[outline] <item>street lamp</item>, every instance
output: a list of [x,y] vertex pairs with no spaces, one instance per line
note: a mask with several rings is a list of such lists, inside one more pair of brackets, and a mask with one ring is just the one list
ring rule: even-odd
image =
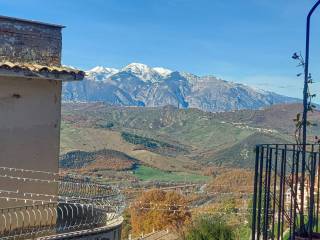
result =
[[[304,77],[303,100],[303,107],[302,130],[302,144],[303,149],[302,164],[301,189],[302,187],[301,198],[301,204],[302,208],[300,212],[300,229],[305,233],[304,216],[304,208],[303,210],[304,202],[305,171],[306,165],[306,158],[307,130],[307,126],[308,122],[307,119],[307,115],[309,108],[308,103],[309,93],[308,89],[309,81],[309,56],[310,34],[310,21],[312,15],[316,9],[320,4],[320,0],[318,0],[309,12],[307,17],[306,34],[306,45],[305,54]],[[313,223],[313,210],[314,198],[310,199],[308,226],[309,237],[312,233]]]
[[307,141],[306,131],[307,123],[308,102],[308,92],[309,72],[309,55],[310,35],[310,23],[311,17],[314,12],[316,9],[320,4],[320,0],[317,1],[317,2],[312,8],[309,12],[307,17],[306,36],[306,40],[305,59],[304,76],[304,80],[303,99],[303,104],[304,108],[303,111],[303,144],[306,145]]

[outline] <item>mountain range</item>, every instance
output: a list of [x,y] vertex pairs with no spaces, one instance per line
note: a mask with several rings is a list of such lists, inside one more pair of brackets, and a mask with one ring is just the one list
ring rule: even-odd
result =
[[63,91],[63,100],[67,102],[103,102],[111,105],[122,106],[134,106],[159,107],[169,105],[184,109],[189,108],[196,108],[210,112],[217,112],[246,109],[258,109],[275,104],[284,103],[291,103],[298,102],[299,100],[267,91],[259,90],[246,85],[227,81],[211,76],[199,76],[189,73],[174,71],[160,67],[150,67],[144,64],[138,63],[132,63],[121,69],[110,68],[98,66],[86,72],[86,76],[84,80],[80,82],[69,82],[64,84]]

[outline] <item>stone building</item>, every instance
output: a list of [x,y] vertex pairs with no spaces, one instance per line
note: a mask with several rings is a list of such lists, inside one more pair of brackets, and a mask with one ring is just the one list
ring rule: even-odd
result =
[[[67,81],[77,81],[82,80],[85,74],[81,71],[61,65],[62,33],[63,26],[9,17],[0,16],[0,212],[0,238],[11,231],[25,227],[24,221],[29,218],[28,227],[46,227],[49,218],[54,219],[49,223],[55,225],[58,217],[57,205],[53,205],[53,208],[46,209],[39,207],[30,210],[22,210],[23,206],[35,207],[41,201],[42,207],[44,196],[48,202],[58,201],[58,186],[56,182],[58,170],[58,162],[60,142],[61,98],[62,82]],[[111,228],[100,229],[98,234],[103,235],[105,230],[108,235],[107,239],[114,239],[120,237],[119,228],[121,223]],[[21,210],[9,213],[8,209],[21,207]],[[73,239],[72,232],[68,236]],[[107,232],[112,228],[112,234]]]
[[[61,34],[62,26],[48,24],[6,17],[0,17],[0,142],[0,167],[16,168],[11,170],[1,169],[0,189],[6,191],[57,194],[56,183],[41,184],[36,181],[20,181],[20,177],[40,179],[52,179],[54,176],[45,176],[44,172],[58,172],[59,143],[62,82],[80,80],[84,77],[84,72],[61,66],[62,35]],[[10,201],[0,200],[1,208],[24,204],[29,204],[21,200],[15,201]],[[14,169],[31,169],[35,172],[22,172]]]
[[[0,23],[0,150],[0,167],[16,168],[11,170],[1,169],[0,189],[6,191],[57,194],[55,183],[39,184],[35,181],[20,181],[19,177],[43,178],[41,171],[46,172],[58,172],[59,139],[60,127],[61,95],[62,81],[68,81],[81,80],[84,76],[84,72],[61,66],[62,26],[48,24],[0,16]],[[22,201],[9,201],[0,199],[1,208],[18,205],[27,204]],[[33,169],[35,172],[24,172],[16,171],[15,169]],[[2,177],[7,175],[12,178]],[[50,180],[53,176],[47,176]]]

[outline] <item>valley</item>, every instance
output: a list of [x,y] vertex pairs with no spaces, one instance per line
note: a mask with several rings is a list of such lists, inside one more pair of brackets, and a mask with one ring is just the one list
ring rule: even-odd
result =
[[[293,132],[294,126],[294,121],[273,121],[273,115],[283,116],[287,119],[293,119],[300,108],[298,104],[286,105],[277,105],[261,110],[245,110],[229,112],[211,113],[195,109],[178,109],[172,106],[167,106],[160,108],[123,107],[112,106],[102,103],[64,103],[62,111],[63,119],[61,129],[61,155],[76,151],[96,152],[105,149],[105,151],[113,151],[113,160],[100,158],[95,163],[83,164],[82,168],[86,168],[96,172],[115,171],[115,169],[109,169],[113,161],[123,162],[124,166],[123,172],[135,179],[136,174],[144,176],[154,174],[158,171],[164,171],[170,173],[180,173],[197,174],[202,177],[210,168],[217,169],[231,168],[252,169],[253,163],[254,146],[256,142],[266,143],[271,142],[294,142]],[[317,119],[318,112],[315,112],[311,118]],[[108,164],[108,168],[103,168],[104,159]],[[128,158],[132,161],[131,165],[126,162]],[[96,164],[95,169],[92,164]]]
[[[62,174],[77,174],[85,177],[85,181],[94,180],[101,183],[114,185],[122,192],[126,199],[128,212],[124,214],[129,222],[135,221],[130,214],[134,213],[131,204],[136,204],[138,199],[153,191],[179,193],[186,198],[186,207],[192,211],[192,216],[205,213],[214,214],[222,214],[226,222],[233,223],[241,239],[248,239],[250,232],[248,226],[253,187],[254,149],[256,143],[270,143],[274,142],[285,143],[294,142],[294,134],[295,124],[293,120],[302,107],[298,104],[288,104],[276,105],[260,110],[244,110],[225,112],[207,112],[196,109],[181,109],[171,106],[167,106],[155,108],[143,107],[127,107],[115,106],[100,102],[91,103],[69,102],[62,105],[61,144],[60,168]],[[312,122],[319,123],[320,113],[316,111],[309,115]],[[310,135],[316,135],[318,130],[313,126],[310,130]],[[130,223],[124,228],[130,230]],[[279,116],[280,120],[274,116]]]

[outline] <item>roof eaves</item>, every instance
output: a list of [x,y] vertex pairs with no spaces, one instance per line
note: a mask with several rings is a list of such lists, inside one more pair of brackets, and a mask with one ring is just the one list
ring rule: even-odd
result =
[[70,81],[74,81],[81,80],[85,77],[85,72],[80,70],[68,67],[60,66],[62,67],[54,66],[45,66],[37,64],[21,63],[4,62],[0,62],[0,75],[10,76],[34,78],[42,78],[55,80]]
[[40,25],[43,25],[53,27],[60,28],[64,28],[66,27],[62,25],[56,24],[47,23],[39,21],[31,20],[20,18],[12,17],[1,15],[0,14],[0,19],[10,20],[14,21],[18,21],[28,23]]

